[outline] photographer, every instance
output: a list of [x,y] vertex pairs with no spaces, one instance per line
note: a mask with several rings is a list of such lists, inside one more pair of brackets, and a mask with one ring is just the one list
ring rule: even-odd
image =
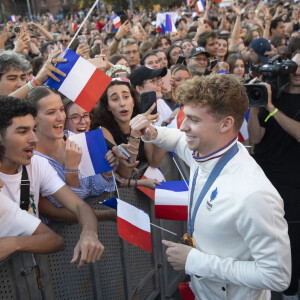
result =
[[288,86],[274,104],[272,102],[272,93],[270,85],[266,84],[268,91],[268,102],[265,108],[250,107],[250,114],[248,123],[248,127],[250,142],[255,144],[254,153],[254,157],[272,183],[277,189],[284,201],[285,207],[285,217],[289,225],[289,234],[291,242],[292,260],[292,278],[290,286],[284,293],[283,299],[285,299],[285,295],[296,296],[288,299],[299,299],[296,295],[298,288],[298,281],[300,277],[300,191],[299,177],[300,173],[300,71],[300,49],[293,54],[292,59],[298,66],[295,72],[290,74],[290,82]]

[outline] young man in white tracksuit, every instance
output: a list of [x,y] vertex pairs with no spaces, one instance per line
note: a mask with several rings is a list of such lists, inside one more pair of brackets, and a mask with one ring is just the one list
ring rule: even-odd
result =
[[190,166],[189,209],[188,232],[195,242],[195,248],[185,245],[163,240],[169,261],[175,270],[183,270],[191,276],[193,291],[197,299],[206,300],[229,299],[233,300],[264,299],[271,299],[270,290],[279,291],[285,290],[289,285],[291,273],[290,243],[287,231],[287,224],[284,218],[283,202],[279,194],[266,177],[262,170],[250,156],[244,146],[237,141],[237,135],[242,124],[248,107],[248,101],[245,89],[235,76],[219,75],[196,77],[177,89],[177,100],[183,102],[185,117],[180,129],[158,128],[151,126],[145,116],[139,114],[131,122],[131,128],[146,141],[150,141],[169,151],[173,151]]

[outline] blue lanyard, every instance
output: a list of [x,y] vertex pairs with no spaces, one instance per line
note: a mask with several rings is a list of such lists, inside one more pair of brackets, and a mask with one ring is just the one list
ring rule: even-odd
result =
[[202,189],[195,205],[195,207],[192,214],[191,210],[192,210],[193,199],[195,188],[197,178],[199,169],[199,166],[196,170],[193,179],[191,192],[189,209],[188,228],[188,233],[191,237],[193,235],[195,218],[196,218],[196,214],[199,208],[201,203],[205,196],[208,191],[227,163],[235,156],[238,151],[238,147],[236,142],[235,145],[230,148],[221,158],[215,166],[211,172]]

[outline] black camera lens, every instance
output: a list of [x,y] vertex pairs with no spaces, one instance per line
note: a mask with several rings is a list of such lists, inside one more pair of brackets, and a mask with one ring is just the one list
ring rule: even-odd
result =
[[253,100],[258,101],[262,98],[262,94],[260,89],[254,88],[255,89],[251,90],[250,95]]

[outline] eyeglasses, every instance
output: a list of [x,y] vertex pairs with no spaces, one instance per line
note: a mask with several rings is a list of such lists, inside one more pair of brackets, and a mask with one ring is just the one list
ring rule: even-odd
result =
[[79,114],[75,114],[70,117],[66,119],[70,119],[73,124],[78,124],[80,123],[83,118],[85,122],[88,123],[92,120],[92,115],[90,114],[86,114],[82,116],[78,115]]
[[176,56],[181,55],[184,53],[181,51],[177,52],[174,52],[170,55],[174,57]]
[[150,82],[156,85],[160,85],[162,82],[162,77],[157,77],[155,78],[146,80],[146,82]]
[[59,42],[64,43],[62,42],[66,43],[70,41],[67,39],[62,40],[64,39],[60,39]]

